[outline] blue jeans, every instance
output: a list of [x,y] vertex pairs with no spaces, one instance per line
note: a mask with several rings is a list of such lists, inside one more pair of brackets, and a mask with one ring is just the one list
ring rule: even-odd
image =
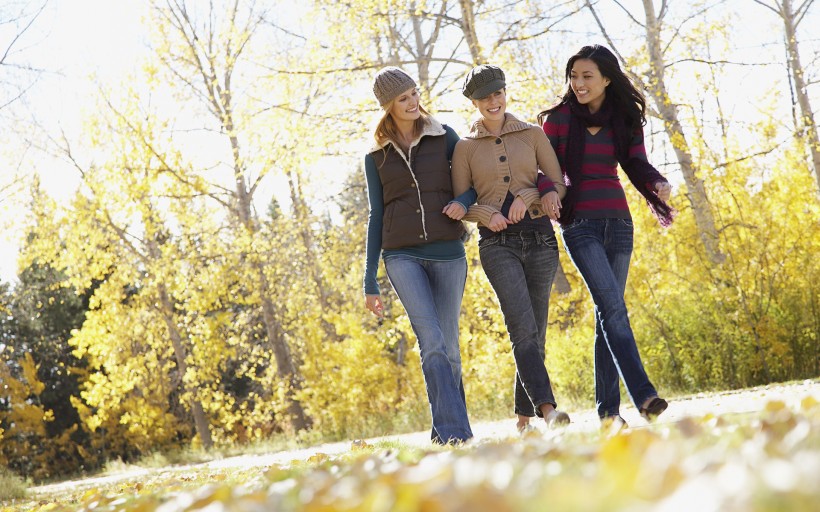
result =
[[585,282],[594,301],[595,327],[594,361],[595,367],[595,394],[598,413],[601,418],[618,415],[620,403],[619,373],[635,406],[640,407],[645,400],[657,394],[643,367],[631,327],[624,299],[624,295],[633,244],[633,225],[630,219],[577,219],[569,225],[562,227],[561,232],[566,249]]
[[385,267],[390,281],[406,311],[419,345],[422,370],[431,411],[432,423],[431,439],[437,444],[464,441],[473,437],[468,418],[461,372],[458,325],[467,269],[466,258],[447,261],[427,260],[405,255],[393,255],[385,258]]
[[524,416],[542,416],[539,407],[546,403],[556,405],[545,363],[545,339],[550,289],[558,266],[558,253],[557,242],[553,233],[525,232],[509,233],[503,231],[493,236],[481,239],[479,243],[480,257],[483,269],[498,298],[510,339],[516,367],[515,388],[515,413]]

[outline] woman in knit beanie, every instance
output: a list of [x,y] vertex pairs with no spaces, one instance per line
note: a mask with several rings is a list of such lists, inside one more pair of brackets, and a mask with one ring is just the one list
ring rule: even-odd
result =
[[376,275],[381,254],[388,278],[407,314],[419,345],[422,367],[432,418],[431,440],[438,444],[460,443],[472,438],[462,381],[458,323],[467,270],[463,239],[465,230],[460,218],[475,199],[475,192],[469,191],[455,202],[452,193],[450,168],[453,149],[459,137],[451,128],[438,122],[422,108],[415,81],[402,68],[388,67],[379,71],[374,77],[373,92],[384,112],[374,132],[375,145],[365,156],[365,170],[370,208],[367,233],[364,285],[366,307],[380,319],[386,316]]
[[[545,344],[550,290],[558,264],[558,246],[551,222],[565,189],[561,183],[561,173],[555,153],[540,127],[520,120],[506,110],[507,103],[505,73],[495,65],[481,65],[472,69],[465,78],[462,92],[478,110],[479,118],[472,124],[470,133],[457,143],[453,159],[454,192],[458,193],[472,186],[477,192],[477,203],[470,207],[463,220],[477,222],[480,239],[478,243],[481,265],[498,299],[507,329],[515,364],[514,405],[518,430],[523,434],[535,429],[530,423],[531,417],[542,417],[548,429],[570,424],[569,414],[558,409],[545,363]],[[548,207],[542,208],[540,193],[537,187],[539,175],[545,176],[544,201]]]
[[595,332],[594,351],[595,391],[598,413],[604,427],[613,430],[627,427],[619,413],[620,401],[619,375],[642,418],[653,420],[667,408],[667,402],[659,397],[643,366],[628,316],[624,296],[629,264],[633,248],[633,225],[624,189],[618,177],[618,165],[622,168],[632,184],[643,196],[662,226],[671,224],[675,211],[667,204],[671,194],[671,184],[648,162],[644,145],[645,99],[638,89],[621,69],[615,55],[606,46],[585,46],[568,60],[564,76],[569,86],[558,104],[540,113],[538,119],[557,153],[568,189],[560,210],[561,235],[566,249],[590,291],[595,307]]

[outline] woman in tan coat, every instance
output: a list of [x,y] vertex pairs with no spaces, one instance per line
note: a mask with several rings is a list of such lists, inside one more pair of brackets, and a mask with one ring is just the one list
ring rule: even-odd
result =
[[[461,92],[470,99],[482,116],[472,124],[470,134],[457,143],[452,163],[453,192],[457,195],[473,187],[478,195],[477,202],[469,208],[463,220],[478,222],[480,259],[483,269],[499,300],[509,335],[516,367],[515,388],[515,412],[518,418],[517,428],[522,433],[532,428],[528,421],[535,416],[543,417],[549,428],[570,423],[569,415],[557,409],[545,363],[545,340],[550,289],[558,264],[558,246],[550,219],[556,220],[560,206],[560,199],[566,192],[561,180],[561,172],[554,150],[540,127],[520,120],[506,111],[506,85],[504,72],[496,66],[483,65],[470,70]],[[539,169],[545,176],[538,189]]]

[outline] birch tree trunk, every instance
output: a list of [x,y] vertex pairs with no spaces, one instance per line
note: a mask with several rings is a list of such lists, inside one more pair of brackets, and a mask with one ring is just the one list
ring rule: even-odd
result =
[[461,26],[464,37],[469,49],[473,64],[476,65],[486,62],[482,50],[478,37],[475,24],[475,4],[474,0],[460,0],[461,16]]
[[664,124],[665,129],[672,144],[687,187],[687,197],[692,207],[700,237],[708,257],[713,263],[720,264],[725,260],[725,255],[720,251],[718,235],[711,206],[702,180],[698,175],[693,160],[690,148],[678,117],[677,105],[670,100],[665,81],[665,66],[661,36],[661,19],[656,15],[653,0],[643,0],[646,22],[645,26],[650,60],[650,80],[647,86]]
[[801,115],[798,121],[797,131],[806,137],[809,147],[815,177],[820,193],[820,141],[814,115],[807,90],[807,85],[805,77],[805,71],[801,63],[796,32],[803,13],[813,1],[805,2],[801,7],[799,12],[793,11],[792,0],[783,0],[779,7],[780,16],[784,24],[786,49],[788,54],[788,62]]

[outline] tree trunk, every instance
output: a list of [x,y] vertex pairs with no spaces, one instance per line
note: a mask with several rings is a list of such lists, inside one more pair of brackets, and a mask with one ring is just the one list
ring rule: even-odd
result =
[[290,425],[295,431],[304,430],[310,426],[310,422],[301,404],[295,397],[295,393],[302,389],[301,378],[296,369],[290,349],[284,336],[284,332],[279,321],[275,306],[272,301],[269,283],[265,276],[262,264],[258,264],[257,269],[261,285],[263,318],[269,343],[273,351],[277,369],[277,376],[287,384],[286,397]]
[[211,448],[213,444],[208,421],[197,392],[193,387],[188,385],[184,379],[188,368],[186,360],[187,352],[183,344],[181,335],[176,326],[173,303],[167,290],[164,285],[159,284],[157,289],[161,306],[161,313],[171,340],[175,358],[182,382],[181,387],[191,394],[191,409],[196,431],[199,436],[203,446],[207,450]]
[[[295,391],[301,390],[301,377],[293,361],[293,357],[284,335],[275,307],[271,299],[271,288],[262,263],[257,262],[253,264],[262,289],[261,297],[263,316],[269,343],[273,351],[277,366],[277,374],[287,385],[286,396],[289,420],[294,431],[304,430],[310,425],[300,402],[294,397]],[[241,159],[240,143],[236,135],[229,136],[234,162],[235,191],[237,199],[236,214],[243,227],[252,236],[258,232],[258,221],[252,207],[252,193],[247,185],[245,169]],[[224,91],[215,103],[221,109],[223,125],[228,134],[234,133],[233,111],[231,101],[230,83],[227,79]],[[214,95],[214,100],[218,97]]]
[[559,259],[559,265],[558,265],[553,283],[554,290],[558,293],[563,295],[569,293],[571,290],[571,286],[567,278],[564,270]]
[[797,27],[791,0],[783,0],[780,13],[784,23],[786,44],[788,55],[788,64],[794,83],[795,91],[800,109],[801,116],[796,128],[801,135],[807,137],[815,176],[818,187],[820,193],[820,141],[818,137],[818,132],[806,87],[804,72],[800,59],[796,31]]
[[460,0],[461,14],[461,26],[464,37],[470,51],[470,54],[474,65],[478,65],[485,62],[481,46],[479,42],[475,25],[475,4],[473,0]]
[[660,36],[660,21],[656,15],[652,0],[643,0],[646,18],[646,30],[650,63],[651,76],[647,87],[653,98],[663,122],[666,133],[672,144],[688,189],[687,197],[692,207],[699,233],[708,258],[715,264],[721,264],[725,259],[725,255],[720,251],[718,235],[711,206],[702,179],[697,176],[690,149],[678,117],[677,108],[669,99],[664,80],[665,63],[663,57]]

